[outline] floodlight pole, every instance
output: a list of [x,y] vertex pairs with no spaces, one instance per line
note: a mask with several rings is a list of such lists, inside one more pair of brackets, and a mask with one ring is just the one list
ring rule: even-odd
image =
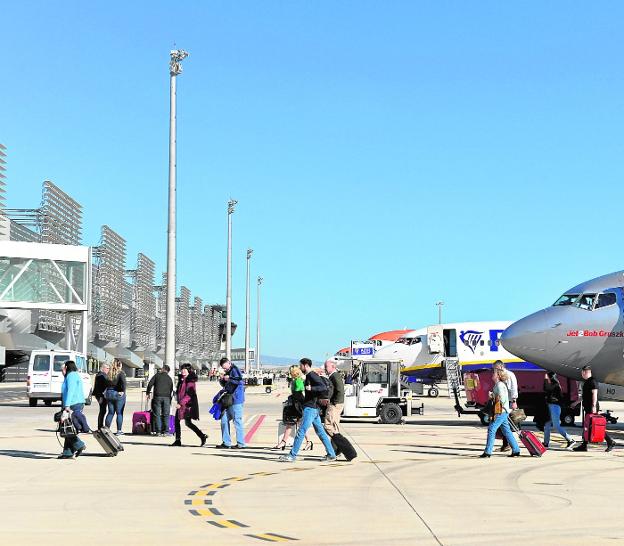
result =
[[442,324],[442,306],[444,305],[444,301],[440,301],[436,303],[436,306],[438,306],[438,312],[439,324]]
[[232,321],[231,317],[232,307],[231,279],[232,273],[232,215],[238,202],[231,198],[228,202],[227,214],[228,222],[228,237],[227,260],[227,276],[226,299],[226,358],[231,361],[231,353]]
[[177,76],[182,73],[181,61],[188,56],[188,52],[181,50],[172,50],[170,54],[170,120],[169,143],[169,179],[168,198],[167,265],[166,320],[165,355],[165,361],[170,367],[170,374],[175,377],[175,327],[176,311],[175,307],[176,285],[176,92]]
[[250,368],[249,350],[250,348],[250,260],[253,253],[253,249],[247,249],[247,256],[246,279],[246,312],[245,335],[245,372],[249,374]]
[[261,369],[260,342],[260,335],[261,313],[260,314],[261,307],[261,300],[260,296],[261,290],[261,286],[263,282],[263,277],[258,276],[257,281],[257,321],[256,344],[256,367],[259,372]]

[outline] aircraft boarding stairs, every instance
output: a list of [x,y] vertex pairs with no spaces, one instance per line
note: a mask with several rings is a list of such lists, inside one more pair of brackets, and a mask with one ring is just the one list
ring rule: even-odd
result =
[[464,414],[478,414],[479,410],[465,408],[465,402],[462,404],[461,395],[462,391],[465,392],[463,385],[463,379],[461,366],[458,358],[444,358],[444,364],[446,371],[449,398],[454,398],[455,402],[454,409],[458,412],[458,417]]

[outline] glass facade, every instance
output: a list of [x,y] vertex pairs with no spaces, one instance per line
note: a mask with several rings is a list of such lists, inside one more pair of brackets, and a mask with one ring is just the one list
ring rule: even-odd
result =
[[86,271],[86,264],[81,262],[63,261],[46,259],[14,258],[0,257],[0,303],[21,302],[20,303],[74,305],[81,307],[86,305],[87,278]]

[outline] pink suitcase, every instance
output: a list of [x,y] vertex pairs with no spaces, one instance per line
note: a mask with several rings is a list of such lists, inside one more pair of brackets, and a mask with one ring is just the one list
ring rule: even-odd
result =
[[132,434],[151,434],[151,412],[147,411],[141,411],[139,412],[134,412],[132,419]]
[[527,449],[531,456],[536,456],[540,457],[546,450],[546,448],[535,435],[535,434],[529,431],[520,431],[519,433],[520,439],[525,448]]

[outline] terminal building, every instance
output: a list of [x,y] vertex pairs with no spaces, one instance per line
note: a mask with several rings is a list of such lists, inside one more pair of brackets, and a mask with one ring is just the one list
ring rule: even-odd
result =
[[[156,283],[156,265],[144,252],[130,259],[127,255],[125,238],[107,224],[100,229],[100,241],[90,245],[90,308],[86,325],[88,341],[86,345],[90,371],[94,372],[102,362],[121,361],[129,377],[141,377],[147,369],[161,368],[164,359],[166,283],[164,274],[161,283]],[[37,271],[32,263],[28,266],[9,256],[0,256],[0,378],[7,381],[24,379],[31,350],[61,348],[71,330],[79,327],[74,317],[68,321],[67,315],[53,308],[12,308],[1,301],[18,289],[30,292],[36,289],[38,297],[50,302],[59,301],[60,295],[55,281],[43,280],[41,269]],[[0,143],[0,241],[19,242],[29,246],[34,243],[75,246],[82,246],[83,210],[80,204],[51,181],[43,181],[40,206],[26,209],[10,209],[5,203],[7,148]],[[201,297],[193,295],[189,287],[181,286],[176,302],[176,359],[178,363],[189,362],[198,370],[215,368],[223,349],[225,326],[225,304],[205,304]],[[54,278],[63,273],[53,271],[46,273]]]

